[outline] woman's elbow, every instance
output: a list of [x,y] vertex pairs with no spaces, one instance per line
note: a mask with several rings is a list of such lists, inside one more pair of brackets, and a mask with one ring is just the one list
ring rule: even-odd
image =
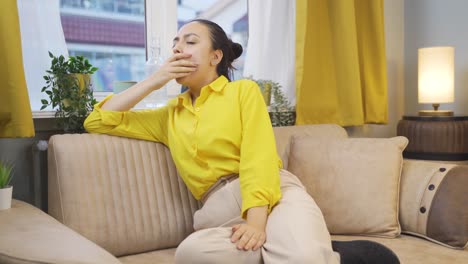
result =
[[102,127],[100,118],[93,118],[92,114],[91,116],[90,114],[85,120],[83,124],[84,127],[86,131],[90,133],[97,132],[100,127]]

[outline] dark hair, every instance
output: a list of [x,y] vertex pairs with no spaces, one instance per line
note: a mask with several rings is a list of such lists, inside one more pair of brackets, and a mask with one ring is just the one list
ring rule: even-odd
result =
[[220,49],[223,53],[222,59],[216,69],[219,76],[223,75],[229,80],[231,80],[230,76],[231,77],[235,68],[233,67],[232,62],[236,59],[242,54],[243,50],[242,46],[238,43],[232,42],[227,36],[223,29],[217,24],[211,21],[202,19],[196,19],[189,22],[197,22],[207,26],[211,34],[211,38],[212,48],[216,50]]

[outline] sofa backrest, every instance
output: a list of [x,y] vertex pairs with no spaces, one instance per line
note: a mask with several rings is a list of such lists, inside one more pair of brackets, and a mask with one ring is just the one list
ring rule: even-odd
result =
[[[176,246],[193,231],[193,214],[201,205],[193,197],[179,177],[169,151],[164,145],[152,142],[98,134],[68,134],[52,136],[49,142],[48,161],[48,202],[49,214],[61,222],[117,256],[133,254]],[[347,137],[345,129],[335,125],[306,125],[308,126],[280,127],[274,129],[278,151],[286,169],[289,152],[289,144],[291,136],[298,134],[316,137]]]
[[176,246],[193,231],[192,224],[192,216],[199,206],[178,175],[168,149],[162,144],[145,141],[112,136],[93,134],[68,134],[52,136],[49,143],[48,160],[48,202],[49,214],[64,224],[91,240],[116,256],[138,253],[163,248],[168,248]]

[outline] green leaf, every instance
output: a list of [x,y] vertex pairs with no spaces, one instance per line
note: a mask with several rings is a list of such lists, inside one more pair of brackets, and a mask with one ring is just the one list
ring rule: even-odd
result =
[[47,88],[48,87],[43,87],[41,90],[41,92],[44,92]]
[[44,105],[39,109],[41,110],[45,109],[48,105]]
[[49,57],[52,58],[54,58],[54,56],[49,50],[48,54],[49,52]]
[[44,99],[42,99],[41,102],[43,104],[48,105],[48,101]]

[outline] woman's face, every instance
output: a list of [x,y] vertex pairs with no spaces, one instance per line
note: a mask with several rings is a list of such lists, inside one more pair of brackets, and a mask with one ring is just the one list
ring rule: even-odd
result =
[[217,57],[220,55],[220,51],[213,51],[211,40],[211,35],[207,26],[197,22],[192,22],[183,26],[179,31],[177,35],[174,39],[173,54],[182,53],[191,54],[192,56],[187,59],[197,64],[197,70],[187,76],[175,79],[178,83],[189,87],[196,86],[201,84],[205,85],[204,82],[207,76],[213,76],[216,72]]

